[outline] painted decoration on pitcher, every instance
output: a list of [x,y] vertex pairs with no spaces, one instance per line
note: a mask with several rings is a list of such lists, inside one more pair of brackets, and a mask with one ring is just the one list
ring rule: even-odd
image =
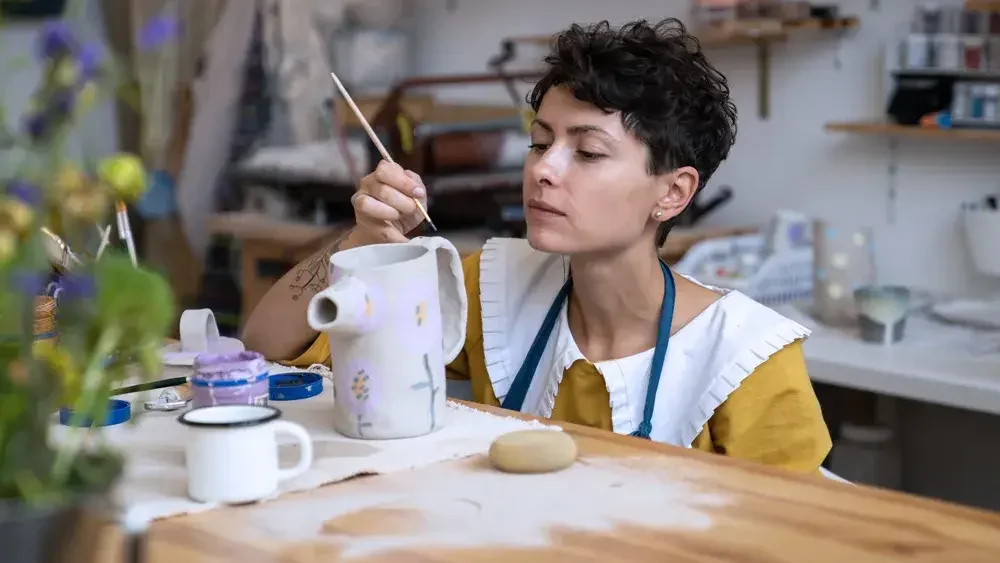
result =
[[432,347],[439,344],[440,337],[434,327],[439,326],[440,307],[438,305],[436,287],[418,284],[417,286],[408,290],[405,295],[397,295],[398,302],[395,315],[395,322],[401,333],[400,338],[414,348],[415,352],[421,355]]
[[346,396],[351,413],[355,420],[358,435],[363,439],[365,430],[372,427],[370,417],[378,403],[377,381],[373,376],[369,367],[359,361],[351,362],[348,369],[347,376],[348,389]]
[[411,388],[416,391],[427,390],[429,409],[429,417],[430,431],[434,431],[437,426],[435,407],[435,401],[440,388],[434,385],[434,375],[430,363],[430,355],[426,353],[423,356],[424,370],[426,374],[426,379],[413,384]]
[[368,285],[364,298],[363,308],[360,323],[363,329],[368,330],[373,330],[381,326],[386,317],[386,313],[390,308],[390,303],[381,288],[375,285]]
[[425,324],[427,320],[427,316],[428,306],[426,301],[420,301],[417,305],[415,309],[415,313],[416,323],[417,327],[421,327]]
[[427,393],[429,412],[430,431],[434,431],[437,427],[436,413],[434,408],[437,395],[441,390],[439,386],[434,385],[434,373],[431,367],[431,356],[428,350],[432,347],[441,345],[435,336],[435,331],[431,328],[438,325],[431,316],[437,311],[440,315],[436,300],[432,297],[436,294],[436,288],[417,286],[408,297],[408,302],[412,303],[411,307],[404,308],[410,318],[403,320],[404,324],[412,327],[414,334],[411,341],[423,348],[422,359],[425,378],[411,385],[411,389]]

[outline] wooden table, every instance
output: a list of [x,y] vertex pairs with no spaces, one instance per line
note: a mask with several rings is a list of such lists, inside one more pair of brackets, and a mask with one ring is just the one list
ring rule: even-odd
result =
[[[958,563],[1000,561],[1000,515],[924,499],[807,476],[800,476],[741,461],[672,447],[572,425],[563,425],[578,441],[583,465],[605,459],[639,468],[663,467],[663,475],[699,491],[727,498],[729,503],[702,508],[711,521],[707,528],[691,530],[625,526],[594,534],[567,529],[550,529],[550,545],[534,548],[487,546],[477,549],[426,547],[378,553],[365,557],[344,559],[338,543],[305,534],[288,534],[289,522],[318,531],[327,519],[295,509],[307,502],[322,507],[322,499],[349,498],[360,491],[387,493],[404,478],[419,485],[421,476],[444,471],[491,471],[481,456],[402,473],[362,477],[259,505],[229,508],[153,523],[148,540],[148,563],[213,563],[226,561],[308,563],[339,560],[362,561],[484,562],[573,561],[687,562],[718,561],[841,563],[908,561]],[[334,524],[339,533],[355,536],[411,533],[420,515],[364,510],[340,516]],[[458,519],[453,534],[473,533],[477,518]],[[252,527],[268,521],[284,531],[268,535]],[[109,551],[117,552],[117,540],[109,535]],[[107,562],[118,561],[117,553],[107,553]],[[662,511],[679,510],[678,506],[664,505]],[[489,492],[503,499],[503,489]]]

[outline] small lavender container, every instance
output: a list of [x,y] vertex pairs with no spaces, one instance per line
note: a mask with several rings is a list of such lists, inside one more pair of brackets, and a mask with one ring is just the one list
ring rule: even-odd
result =
[[221,405],[266,405],[269,394],[269,385],[267,365],[262,355],[256,352],[245,351],[236,353],[222,354],[201,354],[195,358],[195,374],[191,379],[191,386],[193,391],[192,404],[194,408]]

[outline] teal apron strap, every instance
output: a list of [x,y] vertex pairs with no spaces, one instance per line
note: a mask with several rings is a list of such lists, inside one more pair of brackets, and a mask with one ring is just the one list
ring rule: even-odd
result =
[[668,347],[674,310],[676,289],[674,280],[668,267],[661,262],[661,268],[664,276],[665,292],[661,307],[657,337],[652,360],[643,413],[643,419],[638,429],[630,435],[637,437],[649,439],[652,428],[651,422],[654,409],[656,396],[666,354]]
[[570,277],[566,282],[557,295],[548,312],[526,356],[524,361],[501,404],[502,408],[520,412],[527,393],[547,343],[554,328],[563,304],[567,298],[572,286],[572,281]]
[[[502,408],[515,411],[520,411],[546,346],[550,338],[562,307],[566,300],[572,287],[571,277],[566,282],[555,298],[522,364],[501,404]],[[676,288],[674,280],[668,267],[661,262],[661,269],[664,276],[665,290],[660,316],[656,343],[654,351],[644,407],[642,422],[632,436],[649,439],[652,428],[651,424],[659,382],[668,346],[674,309]]]

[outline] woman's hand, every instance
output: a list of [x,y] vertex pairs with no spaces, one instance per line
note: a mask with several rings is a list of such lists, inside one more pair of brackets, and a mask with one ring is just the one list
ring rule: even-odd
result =
[[406,242],[406,235],[423,221],[423,217],[412,198],[418,198],[426,207],[426,191],[420,178],[415,172],[405,170],[397,164],[382,160],[374,171],[362,179],[358,190],[351,198],[356,218],[356,226],[352,235],[367,243],[396,242]]

